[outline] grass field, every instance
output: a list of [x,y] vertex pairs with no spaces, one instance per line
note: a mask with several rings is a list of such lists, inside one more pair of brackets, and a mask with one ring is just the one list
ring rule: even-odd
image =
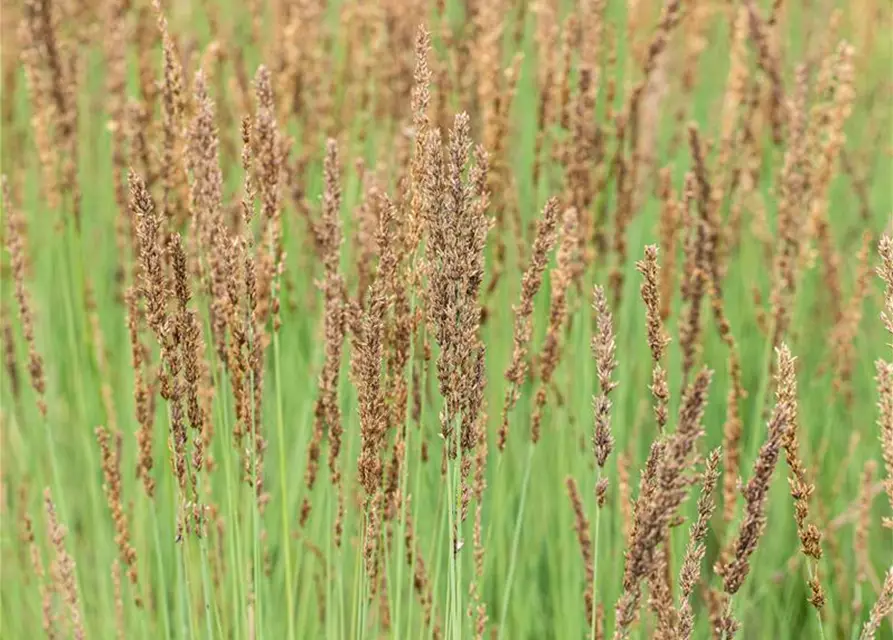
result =
[[893,14],[889,0],[807,2],[600,0],[523,2],[297,1],[2,0],[2,229],[0,433],[0,637],[155,639],[458,638],[893,638],[893,247],[891,229]]

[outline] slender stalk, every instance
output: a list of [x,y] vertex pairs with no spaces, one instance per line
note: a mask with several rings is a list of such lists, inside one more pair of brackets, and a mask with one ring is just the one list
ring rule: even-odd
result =
[[[603,507],[596,504],[595,527],[593,546],[593,582],[592,586],[593,596],[593,610],[590,628],[590,640],[595,640],[596,636],[597,604],[597,598],[598,590],[597,586],[598,580],[600,528],[601,515]],[[596,487],[602,476],[602,470],[600,466],[596,465],[597,469]]]
[[[818,569],[817,562],[814,565],[808,558],[805,564],[806,564],[807,573],[810,581],[815,580]],[[824,627],[820,610],[812,607],[815,611],[819,634],[822,640],[825,639]]]
[[508,609],[516,566],[517,556],[523,519],[530,479],[535,445],[531,442],[528,447],[528,451],[524,475],[521,490],[521,496],[513,534],[508,573],[503,594],[501,613],[502,618],[500,622],[497,640],[503,640],[508,620]]
[[282,496],[280,500],[281,506],[282,543],[285,566],[286,596],[287,612],[286,612],[288,640],[295,640],[294,613],[294,589],[292,571],[288,505],[286,498],[287,479],[282,396],[282,386],[279,335],[278,331],[273,332],[273,342],[274,369],[276,382],[276,401],[277,431],[279,455],[280,489]]

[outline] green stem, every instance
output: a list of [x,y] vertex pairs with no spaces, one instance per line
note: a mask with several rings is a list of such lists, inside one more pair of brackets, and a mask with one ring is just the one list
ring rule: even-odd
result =
[[[596,608],[597,610],[596,600],[598,592],[597,587],[599,556],[600,526],[602,507],[596,504],[595,526],[593,556],[593,581],[592,585],[593,597],[593,609],[590,624],[590,640],[595,640],[596,636]],[[597,467],[596,488],[601,479],[602,470],[601,467]]]
[[521,497],[513,535],[508,575],[506,581],[500,614],[502,618],[499,627],[498,640],[503,640],[508,624],[508,608],[512,589],[524,512],[530,479],[535,444],[531,442],[529,446],[521,492]]
[[274,331],[273,340],[274,367],[276,383],[277,435],[278,439],[281,504],[282,543],[285,566],[287,618],[288,640],[294,640],[295,636],[294,619],[294,600],[291,555],[290,546],[288,505],[286,497],[287,478],[285,452],[284,423],[282,398],[279,335],[278,331]]

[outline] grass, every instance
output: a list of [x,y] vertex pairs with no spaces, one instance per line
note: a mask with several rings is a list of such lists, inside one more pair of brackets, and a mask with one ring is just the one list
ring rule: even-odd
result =
[[[721,303],[741,362],[739,476],[747,484],[768,435],[778,387],[771,376],[782,341],[796,358],[797,451],[813,491],[807,517],[822,533],[820,560],[801,554],[787,461],[779,460],[767,483],[766,522],[741,589],[726,601],[716,567],[744,520],[746,497],[738,493],[727,522],[721,475],[692,601],[695,638],[714,637],[711,589],[741,625],[738,637],[858,637],[883,591],[891,555],[885,438],[875,361],[892,357],[880,314],[892,295],[874,275],[881,236],[891,229],[890,21],[886,4],[783,5],[773,27],[769,3],[744,5],[744,96],[728,91],[734,12],[728,3],[683,4],[677,23],[660,29],[661,3],[476,3],[355,3],[297,4],[206,2],[162,3],[181,76],[179,91],[165,74],[158,14],[149,1],[67,4],[32,0],[3,4],[2,86],[3,253],[0,304],[5,360],[0,387],[2,509],[0,635],[18,639],[41,629],[90,638],[593,638],[614,634],[634,515],[621,494],[641,495],[640,476],[654,441],[681,447],[683,391],[702,365],[713,371],[699,436],[676,470],[663,458],[655,501],[666,497],[670,480],[686,484],[679,509],[638,509],[666,518],[646,574],[633,580],[643,592],[629,636],[676,638],[681,623],[679,581],[707,452],[728,444],[729,350],[710,305]],[[691,121],[705,147],[705,175],[723,193],[703,221],[724,243],[715,257],[697,240],[698,194],[678,225],[665,334],[669,421],[662,437],[654,418],[648,324],[635,263],[655,243],[661,268],[669,268],[658,172],[666,169],[675,203],[683,202],[688,172],[698,172],[687,137]],[[153,328],[136,231],[144,220],[128,192],[130,167],[149,184],[163,234],[181,233],[188,258],[190,299],[181,315],[166,247],[161,244],[164,329]],[[556,237],[543,254],[543,284],[532,299],[532,334],[505,450],[497,447],[516,310],[543,206],[554,195],[560,204]],[[609,414],[614,447],[601,468],[590,450],[600,365],[589,346],[597,325],[590,292],[598,284],[609,294],[617,361]],[[124,292],[133,285],[139,297],[143,380],[150,385],[153,496],[137,474],[139,420]],[[445,167],[468,195],[464,209],[438,179],[438,149],[427,133],[439,127],[445,149],[458,112],[469,114],[469,162]],[[201,108],[193,92],[198,66],[203,68],[219,134],[220,200],[198,161],[215,136],[189,132]],[[253,140],[246,222],[239,122],[245,115],[260,138],[265,117],[274,116],[284,155]],[[592,545],[596,618],[587,620],[584,597],[588,582],[566,478],[576,481]],[[430,101],[423,113],[414,100],[418,27],[430,30]],[[798,67],[807,73],[805,155],[793,158]],[[121,479],[110,487],[94,431],[99,425],[122,441],[111,462]],[[562,216],[576,204],[582,236],[561,266]],[[770,72],[781,77],[784,139],[773,142]],[[197,356],[196,394],[205,418],[195,425],[188,414],[188,354]],[[215,295],[215,259],[235,258],[222,273],[233,292],[231,309]],[[785,242],[795,243],[790,296],[778,298]],[[274,102],[266,106],[251,81],[261,63],[270,70]],[[475,180],[480,142],[489,154],[489,204]],[[163,399],[157,374],[174,364],[182,394]],[[700,309],[691,372],[684,372],[691,307]],[[66,535],[53,538],[44,503],[47,488]],[[540,389],[546,393],[539,442],[529,435]],[[750,160],[755,184],[731,187],[732,175]],[[339,176],[324,168],[328,137],[337,143]],[[344,430],[335,475],[329,467],[331,433]],[[595,71],[595,103],[582,101],[581,77]],[[220,309],[229,309],[224,325],[227,353],[214,348]],[[724,103],[731,100],[733,144],[722,141]],[[644,75],[648,46],[664,39],[653,72]],[[807,581],[818,575],[825,604],[816,611]],[[567,317],[551,309],[562,282],[567,285]],[[384,193],[394,205],[394,220],[379,230]],[[637,119],[630,105],[638,82],[648,79]],[[769,33],[771,58],[761,61],[756,31]],[[124,542],[133,548],[138,579],[129,581]],[[779,312],[790,319],[778,345],[771,338]],[[852,111],[833,123],[848,88],[853,90]],[[681,289],[703,276],[705,301]],[[619,455],[629,460],[630,486],[620,486]],[[468,235],[493,218],[482,248]],[[166,111],[164,95],[183,100],[184,114]],[[201,470],[192,456],[210,426]],[[608,480],[605,507],[597,508],[595,486]],[[880,614],[877,637],[893,637],[889,619]],[[851,81],[839,45],[853,45]],[[254,298],[245,284],[247,263],[258,281]],[[550,357],[556,366],[547,385],[539,374]],[[830,149],[828,181],[820,174],[823,150]],[[202,340],[187,341],[191,312]],[[75,133],[66,137],[65,117],[77,113]],[[174,463],[180,454],[188,474],[181,484]],[[343,499],[341,546],[333,531]],[[120,600],[112,574],[115,561],[121,564]],[[166,338],[178,356],[162,365]],[[632,149],[630,121],[643,144]],[[506,70],[519,71],[513,94]],[[822,65],[835,72],[822,88]],[[174,163],[163,161],[167,135]]]

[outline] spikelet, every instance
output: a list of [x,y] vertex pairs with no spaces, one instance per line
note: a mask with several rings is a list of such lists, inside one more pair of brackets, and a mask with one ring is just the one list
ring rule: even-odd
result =
[[685,224],[684,262],[681,288],[684,307],[679,329],[679,340],[683,358],[683,380],[687,378],[694,366],[698,350],[701,327],[701,305],[704,293],[706,275],[704,271],[704,248],[707,242],[706,222],[690,212],[696,199],[696,181],[693,173],[687,173],[685,183],[682,204],[682,213]]
[[[879,416],[877,422],[880,432],[880,438],[886,474],[884,485],[890,507],[893,508],[893,364],[879,359],[875,362],[877,372],[876,378],[878,397],[877,405],[879,410]],[[884,520],[884,525],[889,528],[893,528],[893,517],[887,516]]]
[[668,385],[666,371],[661,364],[669,339],[664,330],[661,316],[660,283],[660,267],[658,263],[658,249],[656,245],[647,245],[644,258],[635,265],[644,278],[640,291],[646,310],[647,341],[652,355],[653,365],[651,391],[655,401],[654,410],[659,432],[662,433],[668,419],[669,386]]
[[[781,65],[777,52],[773,51],[770,30],[763,18],[759,14],[758,9],[754,0],[746,0],[745,5],[748,12],[750,34],[758,53],[757,61],[760,68],[769,78],[771,86],[768,116],[772,131],[773,141],[777,145],[782,143],[784,127],[787,123],[786,112],[783,104],[784,92],[781,73]],[[791,124],[792,130],[795,125]]]
[[884,234],[879,241],[878,250],[880,258],[880,263],[876,269],[876,273],[884,283],[885,287],[884,300],[884,304],[881,316],[887,332],[893,336],[893,239],[888,235]]
[[386,285],[397,265],[392,233],[393,203],[382,193],[381,216],[379,224],[379,243],[383,250],[379,263],[378,274],[372,286],[368,305],[363,314],[360,334],[354,347],[351,361],[352,375],[357,388],[360,423],[361,451],[358,460],[358,477],[365,491],[367,504],[381,488],[382,472],[381,450],[387,426],[387,410],[381,378],[383,351],[382,345],[385,317],[389,303]]
[[534,309],[534,299],[542,283],[543,275],[546,269],[550,253],[556,241],[559,204],[557,198],[551,198],[544,207],[531,253],[530,263],[522,276],[521,285],[520,301],[514,308],[514,327],[512,360],[505,372],[505,377],[509,384],[503,405],[502,424],[499,434],[498,446],[501,452],[505,448],[509,427],[509,414],[517,402],[521,386],[526,378],[527,370],[527,357],[532,331],[532,317]]
[[851,406],[853,399],[851,379],[856,357],[855,342],[861,321],[864,299],[868,294],[871,272],[869,260],[871,243],[870,233],[866,231],[863,235],[863,242],[857,257],[857,271],[853,291],[847,304],[843,306],[838,321],[831,331],[829,341],[834,347],[834,388],[843,398],[845,403]]
[[659,568],[660,560],[658,547],[665,539],[668,528],[685,497],[690,481],[686,471],[690,467],[697,443],[703,433],[701,422],[705,408],[712,373],[705,368],[695,378],[684,395],[679,414],[677,430],[665,440],[655,441],[641,481],[640,492],[635,508],[635,518],[626,554],[626,564],[623,577],[623,592],[616,606],[617,624],[614,638],[623,638],[628,635],[630,627],[637,617],[641,595],[641,582]]
[[58,622],[54,608],[54,601],[57,596],[56,591],[56,586],[52,581],[46,584],[46,574],[40,550],[36,542],[33,520],[28,512],[28,487],[24,482],[19,489],[19,499],[21,506],[21,527],[20,540],[28,549],[31,570],[34,578],[38,584],[41,597],[42,613],[42,627],[48,638],[52,639],[56,638],[58,633],[57,626]]
[[173,465],[182,498],[187,501],[186,495],[194,497],[195,477],[190,473],[188,453],[188,437],[183,407],[188,401],[188,394],[185,382],[185,368],[188,355],[187,350],[194,352],[194,347],[190,348],[187,342],[186,331],[187,322],[185,317],[188,313],[187,305],[191,295],[188,283],[187,259],[180,234],[173,234],[170,238],[170,245],[168,250],[173,276],[173,292],[177,304],[176,315],[170,318],[163,336],[168,345],[163,347],[164,355],[164,362],[169,378],[170,389],[167,397],[170,407],[170,412]]
[[562,345],[562,336],[568,313],[568,294],[579,256],[578,216],[575,209],[569,208],[564,211],[555,268],[552,274],[549,322],[545,339],[538,359],[539,369],[539,386],[534,400],[535,404],[531,421],[531,442],[535,444],[539,441],[543,411],[546,403],[547,391],[560,358]]
[[801,66],[797,72],[797,86],[791,109],[789,144],[785,153],[779,181],[778,210],[778,237],[773,266],[773,286],[770,298],[771,308],[772,343],[776,348],[786,335],[794,301],[798,274],[797,265],[802,236],[804,187],[802,171],[807,159],[805,155],[806,107],[807,78],[805,67]]
[[813,592],[810,602],[819,610],[823,604],[823,597],[820,583],[818,581],[818,562],[822,557],[822,534],[818,527],[809,521],[810,500],[815,488],[808,480],[805,468],[799,454],[798,432],[799,426],[798,406],[795,386],[792,390],[789,427],[783,439],[785,457],[789,470],[788,481],[792,498],[794,502],[794,516],[801,545],[801,551],[804,555],[810,572],[810,586]]
[[[36,139],[49,194],[50,209],[56,209],[62,201],[74,219],[75,227],[80,230],[80,191],[77,175],[78,142],[76,92],[77,49],[60,38],[58,17],[54,10],[54,3],[40,0],[28,0],[24,5],[22,23],[23,55],[29,87],[38,109],[35,120]],[[59,179],[49,175],[58,170]]]
[[479,151],[475,153],[477,161],[469,171],[467,184],[462,180],[471,147],[469,116],[462,113],[456,116],[445,158],[437,158],[442,153],[435,136],[429,136],[429,174],[425,179],[426,219],[430,240],[430,251],[427,313],[441,351],[437,364],[438,379],[445,406],[441,419],[441,433],[448,445],[450,457],[456,454],[455,447],[450,438],[461,415],[463,449],[474,445],[471,436],[479,409],[480,393],[478,371],[483,349],[478,336],[481,315],[478,297],[483,276],[483,252],[490,223],[486,216],[486,155]]
[[[593,397],[594,427],[592,442],[595,459],[601,473],[604,469],[608,456],[613,449],[614,441],[610,427],[610,412],[612,405],[609,395],[618,384],[611,379],[617,365],[615,354],[616,347],[612,316],[604,289],[597,285],[593,291],[593,308],[596,314],[596,332],[591,341],[591,350],[596,363],[599,382],[600,394]],[[604,496],[597,496],[599,508],[604,504]]]
[[886,574],[882,589],[876,602],[871,611],[870,616],[863,627],[862,631],[860,635],[860,640],[873,640],[883,620],[893,612],[893,566]]
[[86,636],[75,570],[75,562],[65,547],[65,539],[67,535],[67,528],[59,522],[55,505],[52,499],[50,491],[47,487],[44,493],[44,503],[47,520],[48,535],[54,551],[54,558],[50,567],[50,575],[56,590],[60,593],[68,611],[68,620],[73,636],[77,640],[84,640]]
[[877,468],[875,460],[867,460],[864,465],[861,477],[860,490],[856,506],[855,527],[853,538],[853,548],[855,559],[855,571],[854,580],[856,596],[852,604],[853,609],[858,615],[861,611],[863,604],[861,599],[864,588],[868,580],[869,573],[872,569],[868,546],[871,524],[871,512],[874,495],[872,486]]
[[474,620],[475,640],[483,640],[488,619],[486,606],[486,602],[483,597],[483,589],[485,550],[483,532],[483,495],[487,485],[486,480],[486,468],[488,456],[488,449],[486,435],[484,431],[487,416],[483,413],[478,427],[479,431],[478,437],[479,441],[475,458],[474,492],[475,506],[473,535],[474,559],[474,578],[470,587],[470,601],[468,607],[468,617]]
[[808,204],[808,227],[816,238],[822,258],[825,284],[829,292],[832,308],[839,314],[837,304],[840,299],[839,260],[831,233],[828,210],[829,204],[829,191],[836,163],[846,141],[844,128],[852,111],[855,97],[853,60],[854,48],[842,40],[834,55],[828,57],[819,73],[827,77],[826,83],[833,83],[833,99],[818,126],[826,125],[815,134],[819,141],[813,145],[817,149],[812,149],[818,156],[812,164],[812,171],[807,176],[810,192]]
[[161,84],[162,104],[163,160],[161,168],[161,176],[163,193],[161,201],[162,215],[172,229],[181,227],[186,220],[186,170],[183,138],[188,106],[184,88],[184,73],[181,63],[182,59],[173,38],[170,33],[167,20],[159,0],[152,0],[159,33],[161,37],[163,57],[163,80]]
[[120,640],[126,639],[125,631],[126,619],[125,615],[122,588],[121,568],[119,560],[115,559],[112,564],[112,572],[113,594],[115,606],[115,617],[116,637]]
[[126,129],[127,111],[126,82],[126,44],[130,36],[126,0],[115,0],[107,4],[108,37],[106,41],[106,56],[108,69],[106,83],[109,120],[108,125],[112,139],[112,174],[115,202],[118,214],[115,219],[116,241],[118,252],[118,262],[115,273],[118,300],[123,300],[123,291],[126,274],[125,269],[129,256],[128,250],[132,231],[128,207],[127,189],[125,179],[127,167],[127,133]]
[[16,403],[20,402],[21,385],[12,325],[10,321],[10,314],[5,305],[0,305],[0,340],[2,340],[3,358],[4,371],[13,397]]
[[15,296],[18,306],[22,331],[28,348],[29,372],[32,386],[36,396],[38,408],[42,416],[46,416],[47,408],[45,399],[46,383],[42,358],[37,349],[34,331],[34,318],[30,295],[26,285],[27,255],[27,230],[25,220],[12,201],[8,178],[3,174],[1,181],[3,207],[6,220],[6,227],[5,231],[7,250],[10,256],[10,264],[15,285]]
[[[755,461],[751,478],[742,489],[745,505],[744,517],[728,555],[717,564],[716,571],[723,581],[723,589],[727,596],[735,595],[744,582],[750,569],[749,559],[757,547],[766,525],[766,505],[770,483],[780,452],[796,414],[796,380],[795,361],[786,345],[777,350],[776,391],[776,404],[769,422],[767,439],[761,448]],[[729,597],[721,625],[731,636],[737,624],[731,616],[731,599]]]
[[[624,284],[627,255],[627,229],[633,217],[633,190],[630,169],[631,160],[627,158],[625,149],[633,127],[627,112],[622,112],[616,116],[614,123],[616,143],[616,149],[612,162],[612,172],[616,177],[616,197],[617,201],[611,247],[614,254],[614,264],[611,271],[609,283],[613,304],[619,307]],[[631,98],[630,110],[638,104]],[[607,199],[603,199],[603,207],[607,208]],[[600,216],[603,220],[607,213]]]
[[28,2],[18,31],[21,51],[20,55],[27,88],[33,112],[31,123],[38,157],[41,167],[42,187],[46,194],[47,204],[50,209],[57,209],[61,201],[59,181],[57,170],[58,162],[58,151],[53,143],[52,136],[56,107],[53,101],[51,85],[48,76],[42,67],[41,29],[42,29],[38,2]]
[[586,621],[588,626],[592,626],[594,611],[594,594],[593,590],[594,570],[594,561],[592,541],[590,535],[590,523],[585,514],[577,483],[572,477],[568,476],[565,482],[575,517],[575,530],[580,547],[586,579],[586,588],[584,594]]
[[677,239],[681,224],[681,205],[674,194],[671,182],[671,176],[669,168],[665,168],[660,171],[659,178],[659,192],[662,204],[659,223],[660,251],[663,256],[663,264],[660,273],[659,295],[661,300],[660,315],[661,320],[665,322],[669,317],[672,305],[673,291],[675,285],[676,269]]
[[701,565],[706,551],[706,539],[711,518],[716,506],[712,496],[718,480],[721,449],[714,449],[708,456],[706,461],[701,491],[697,504],[697,518],[690,528],[689,540],[679,574],[679,587],[681,594],[681,603],[677,614],[679,625],[678,636],[684,640],[691,636],[694,624],[694,614],[692,610],[691,597],[700,578]]
[[406,501],[406,517],[404,533],[407,565],[413,569],[413,587],[420,602],[425,629],[430,629],[434,638],[440,638],[440,630],[439,623],[435,617],[432,586],[430,582],[425,561],[421,554],[421,546],[416,536],[409,495]]
[[[116,532],[115,541],[118,546],[121,560],[127,568],[128,577],[136,592],[138,588],[139,577],[136,563],[137,557],[136,551],[131,543],[130,530],[130,525],[124,506],[122,495],[121,456],[122,444],[122,437],[120,433],[111,433],[103,427],[97,427],[95,431],[101,454],[101,462],[105,484],[104,488]],[[138,607],[142,606],[141,600],[137,594],[134,601]],[[120,573],[120,566],[116,561],[116,565]]]
[[255,75],[256,112],[252,128],[252,141],[255,153],[255,169],[261,208],[262,229],[257,264],[257,299],[254,311],[255,322],[262,327],[269,317],[272,306],[272,289],[276,266],[281,257],[280,237],[281,233],[281,210],[282,142],[275,115],[275,104],[270,71],[261,64]]
[[222,342],[223,325],[226,314],[225,305],[223,301],[226,275],[222,271],[221,244],[225,242],[222,224],[222,189],[223,179],[219,158],[219,139],[215,118],[215,104],[209,95],[204,72],[200,70],[195,74],[193,93],[195,112],[187,133],[187,162],[192,178],[189,194],[189,210],[194,235],[191,239],[192,260],[200,253],[204,253],[210,270],[210,286],[213,303],[213,326],[217,343]]
[[[325,274],[321,286],[324,302],[325,363],[320,374],[318,395],[314,411],[314,431],[308,452],[309,456],[306,477],[308,491],[313,488],[317,471],[322,435],[327,432],[330,440],[329,465],[333,486],[337,488],[340,484],[340,474],[338,460],[341,445],[342,427],[338,396],[338,379],[340,371],[342,346],[345,333],[346,313],[342,299],[344,283],[340,273],[340,257],[342,238],[340,215],[341,190],[336,141],[330,139],[327,144],[325,168],[325,189],[323,199],[323,214],[317,231],[321,241]],[[309,500],[305,499],[301,520],[303,525],[309,512]]]
[[131,169],[129,174],[131,215],[135,218],[139,245],[140,278],[139,289],[140,297],[145,301],[147,322],[150,328],[157,336],[163,347],[167,346],[167,308],[168,293],[164,269],[164,258],[161,222],[155,208],[155,204],[144,180]]

